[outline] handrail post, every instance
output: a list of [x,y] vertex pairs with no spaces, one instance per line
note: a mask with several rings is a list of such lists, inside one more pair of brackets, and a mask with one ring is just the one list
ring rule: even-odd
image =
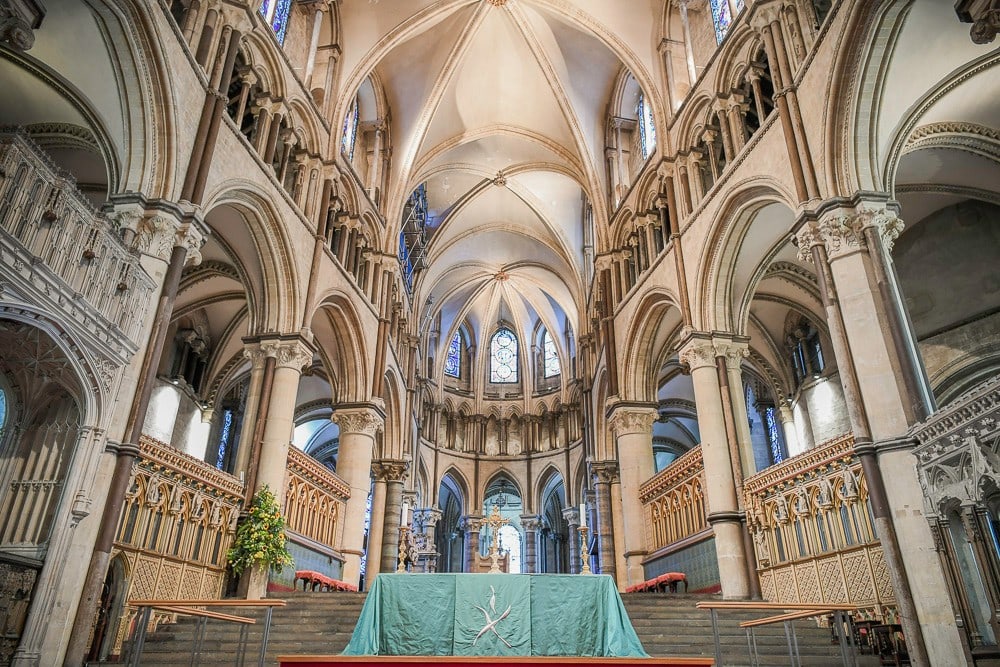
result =
[[750,628],[753,645],[753,653],[752,658],[754,662],[752,667],[760,667],[759,651],[758,650],[755,628]]
[[128,665],[131,667],[140,667],[140,660],[144,645],[147,629],[152,612],[152,607],[142,607],[139,611],[139,624],[133,631],[133,636]]
[[237,667],[244,667],[247,642],[248,638],[248,625],[244,624],[240,626],[239,639],[237,649],[237,658],[236,663]]
[[791,620],[788,622],[791,629],[793,643],[795,652],[795,656],[796,662],[797,667],[801,667],[801,659],[800,652],[797,639],[797,634],[796,630],[794,626],[794,620]]
[[714,608],[710,609],[711,616],[713,637],[715,653],[715,660],[717,665],[722,665],[721,646],[718,627],[717,610]]
[[265,620],[262,637],[258,665],[258,667],[265,667],[265,659],[266,649],[269,638],[273,607],[267,605],[265,615]]
[[787,644],[791,667],[796,667],[796,663],[795,656],[793,649],[791,634],[790,629],[790,621],[784,621],[783,623],[785,631],[786,639],[786,644]]
[[208,619],[204,617],[196,619],[190,663],[191,667],[197,667],[200,663],[202,648]]

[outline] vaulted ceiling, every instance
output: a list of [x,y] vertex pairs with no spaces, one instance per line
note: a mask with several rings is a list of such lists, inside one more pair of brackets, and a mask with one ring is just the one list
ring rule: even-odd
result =
[[613,3],[595,0],[463,0],[438,2],[345,3],[342,10],[345,50],[343,66],[345,93],[351,93],[368,77],[383,88],[393,150],[386,214],[390,222],[401,220],[403,202],[418,184],[426,184],[429,211],[427,265],[414,290],[413,300],[426,326],[441,318],[439,344],[443,348],[462,322],[469,324],[473,338],[481,351],[499,319],[513,324],[523,338],[539,319],[553,334],[578,333],[586,297],[585,242],[589,206],[600,231],[606,218],[605,126],[616,81],[630,73],[648,90],[655,48],[654,27],[663,9],[658,2],[630,2],[629,12],[614,11]]

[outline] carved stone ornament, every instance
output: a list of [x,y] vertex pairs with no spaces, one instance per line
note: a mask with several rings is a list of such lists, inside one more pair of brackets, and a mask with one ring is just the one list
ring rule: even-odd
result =
[[[7,0],[0,0],[0,43],[5,44],[16,51],[24,52],[32,48],[34,41],[32,20],[35,24],[33,27],[37,28],[44,10],[37,6],[35,2],[27,3],[12,3]],[[19,9],[26,14],[20,15]]]
[[864,234],[866,229],[875,227],[887,252],[891,252],[895,240],[904,228],[904,224],[895,213],[886,209],[860,208],[853,212],[840,211],[824,217],[820,220],[807,223],[796,235],[799,248],[798,259],[803,262],[812,260],[812,247],[819,245],[823,245],[831,259],[841,256],[855,249],[865,249],[867,245]]
[[535,532],[541,529],[543,525],[542,518],[537,515],[522,515],[520,518],[522,528],[527,532]]
[[348,434],[361,434],[374,438],[377,432],[381,431],[383,426],[383,418],[373,410],[368,408],[337,410],[331,415],[331,420],[340,427],[341,435]]
[[609,484],[619,482],[619,469],[617,461],[600,461],[598,462],[591,462],[590,467],[595,484]]
[[715,367],[716,347],[713,341],[704,339],[692,339],[679,351],[679,359],[682,363],[686,364],[693,370],[705,367]]
[[200,249],[204,245],[206,238],[204,233],[195,224],[189,223],[185,223],[177,229],[175,241],[175,245],[185,247],[187,251],[187,265],[196,266],[200,264],[202,260]]
[[651,436],[653,423],[658,419],[660,413],[654,408],[622,407],[614,409],[609,422],[610,427],[617,438],[630,434],[639,434]]
[[[173,219],[159,215],[154,215],[138,221],[136,225],[136,231],[135,248],[142,253],[157,257],[164,261],[169,261],[173,246],[177,228],[177,224]],[[125,211],[121,214],[126,216],[129,212]]]
[[276,358],[276,367],[300,370],[313,359],[313,351],[298,340],[291,341],[264,341],[260,343],[260,349],[267,356]]
[[402,482],[407,476],[409,467],[409,463],[403,460],[383,459],[372,463],[372,471],[377,481],[386,482]]

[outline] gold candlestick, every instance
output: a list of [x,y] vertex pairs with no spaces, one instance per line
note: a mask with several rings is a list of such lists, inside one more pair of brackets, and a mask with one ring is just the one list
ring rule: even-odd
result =
[[580,550],[580,555],[582,563],[580,574],[593,574],[589,565],[589,557],[587,546],[587,541],[586,537],[589,529],[585,526],[579,526],[578,530],[580,534],[581,545]]
[[407,538],[408,528],[406,525],[401,525],[399,531],[398,565],[396,573],[405,573],[407,572],[405,563],[408,555],[408,542]]

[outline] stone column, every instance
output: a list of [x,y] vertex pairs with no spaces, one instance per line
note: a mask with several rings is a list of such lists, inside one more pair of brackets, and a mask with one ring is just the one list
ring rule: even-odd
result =
[[924,497],[917,475],[917,462],[911,451],[916,443],[907,436],[911,426],[924,417],[932,405],[895,283],[889,250],[904,225],[885,201],[864,203],[842,199],[829,202],[820,208],[818,220],[807,220],[798,234],[800,257],[816,265],[836,359],[856,442],[855,453],[860,457],[868,484],[873,514],[914,664],[950,664],[963,650],[947,591],[945,576],[936,554],[928,522],[923,515]]
[[316,9],[314,16],[313,26],[309,49],[303,78],[304,86],[309,89],[314,69],[319,39],[322,27],[322,23],[325,12],[329,9],[329,5],[327,1],[323,1],[315,4]]
[[608,419],[608,424],[616,439],[618,455],[622,500],[624,552],[626,563],[624,582],[626,586],[646,580],[642,562],[648,552],[645,540],[645,530],[643,508],[639,498],[639,486],[655,474],[655,463],[652,448],[652,425],[658,417],[658,410],[650,405],[619,404],[612,407]]
[[533,574],[538,572],[537,551],[538,532],[542,525],[541,517],[537,515],[521,515],[520,518],[522,527],[524,531],[523,565],[522,572],[524,573]]
[[690,336],[680,351],[680,359],[690,367],[694,389],[704,465],[707,518],[714,531],[722,592],[725,599],[747,599],[751,593],[743,541],[743,534],[736,488],[717,371],[715,346],[709,335]]
[[433,556],[428,566],[428,571],[433,573],[437,571],[438,563],[438,559],[443,555],[437,552],[436,531],[436,525],[442,517],[442,510],[436,507],[429,507],[418,510],[414,515],[419,517],[419,522],[424,528],[424,534],[427,549],[433,550]]
[[686,64],[691,87],[694,87],[698,77],[695,64],[688,12],[688,4],[689,0],[678,0],[677,4],[681,18],[683,39],[684,43]]
[[479,554],[479,542],[480,530],[483,517],[475,515],[467,515],[460,524],[465,533],[464,552],[464,571],[467,573],[473,573],[477,571],[477,565]]
[[381,406],[362,405],[336,409],[331,419],[340,427],[337,473],[348,484],[351,494],[346,504],[344,515],[344,526],[341,552],[346,556],[343,571],[343,581],[360,585],[361,560],[364,555],[364,525],[368,495],[371,487],[371,466],[376,433],[383,428],[384,416]]
[[264,415],[258,415],[258,419],[265,419],[254,492],[258,491],[267,485],[276,496],[280,506],[284,507],[285,481],[287,466],[287,455],[294,427],[294,412],[301,369],[313,359],[313,350],[297,336],[283,337],[260,339],[256,346],[263,354],[276,358],[270,394],[271,398]]
[[569,539],[568,551],[569,567],[568,572],[572,574],[576,574],[580,572],[582,562],[580,555],[580,543],[581,537],[578,529],[580,521],[580,517],[578,508],[574,507],[563,509],[562,514],[568,526],[568,541]]
[[[381,539],[381,572],[392,572],[396,570],[398,563],[399,535],[403,497],[403,485],[407,475],[409,466],[408,462],[403,460],[381,460],[374,468],[376,481],[384,480],[386,491],[384,507],[384,516],[383,531]],[[372,544],[371,535],[368,544]]]
[[616,564],[611,503],[611,483],[618,480],[618,465],[615,460],[590,462],[590,467],[594,485],[597,526],[595,528],[598,539],[600,573],[616,577]]
[[380,475],[379,463],[372,463],[372,471],[374,479],[372,485],[372,498],[365,558],[365,590],[370,590],[376,576],[381,570],[384,527],[385,522],[386,492],[386,479]]

